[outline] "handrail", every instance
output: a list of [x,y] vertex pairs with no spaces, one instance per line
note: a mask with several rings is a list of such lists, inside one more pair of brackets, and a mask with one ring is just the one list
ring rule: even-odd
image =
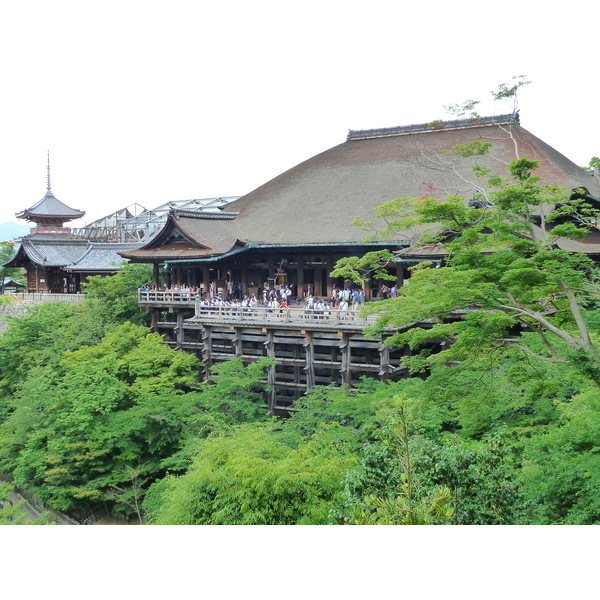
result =
[[85,294],[54,293],[37,293],[18,292],[9,295],[23,301],[38,303],[58,302],[77,303],[85,301]]
[[194,319],[205,321],[209,320],[230,321],[288,323],[327,325],[333,323],[337,325],[354,325],[365,326],[376,322],[377,316],[373,315],[366,317],[359,316],[358,312],[354,310],[342,310],[338,308],[320,309],[315,308],[311,309],[303,307],[268,308],[262,306],[252,307],[226,306],[210,306],[196,305]]
[[302,307],[268,308],[261,305],[254,307],[230,306],[210,306],[201,303],[195,292],[189,291],[162,291],[140,290],[138,295],[139,303],[176,304],[194,306],[195,312],[193,319],[201,320],[228,321],[248,321],[252,322],[261,321],[284,323],[313,324],[340,324],[364,326],[375,323],[378,315],[371,315],[367,317],[359,316],[358,311],[350,309],[330,308],[324,309]]
[[188,291],[165,291],[143,290],[138,290],[138,302],[142,303],[145,302],[178,303],[182,302],[195,303],[197,294],[196,292]]

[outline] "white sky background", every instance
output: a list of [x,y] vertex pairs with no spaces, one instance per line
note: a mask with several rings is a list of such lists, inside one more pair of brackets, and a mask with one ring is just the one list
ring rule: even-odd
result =
[[521,125],[581,166],[600,153],[596,30],[600,11],[595,1],[575,0],[563,5],[509,0],[493,4],[473,1],[418,3],[409,7],[398,1],[251,1],[121,0],[117,1],[21,0],[0,3],[0,206],[0,222],[15,221],[14,214],[41,200],[46,188],[46,152],[50,149],[53,192],[60,201],[87,213],[82,225],[136,202],[149,209],[170,200],[243,195],[300,162],[345,141],[348,130],[420,123],[448,117],[442,106],[471,99],[486,100],[478,108],[481,115],[510,112],[511,106],[492,105],[490,91],[524,73],[533,83],[520,91]]

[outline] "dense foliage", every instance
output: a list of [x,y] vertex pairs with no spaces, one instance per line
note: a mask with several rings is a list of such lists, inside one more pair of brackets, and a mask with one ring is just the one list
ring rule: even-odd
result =
[[[298,411],[286,420],[267,419],[261,393],[264,365],[261,361],[246,368],[237,360],[217,365],[211,385],[197,382],[199,364],[192,355],[174,351],[146,329],[135,324],[103,321],[90,303],[75,305],[54,304],[37,307],[30,315],[14,320],[0,342],[3,359],[0,383],[0,470],[13,477],[15,484],[76,517],[107,512],[153,523],[218,524],[265,523],[449,523],[458,524],[563,523],[595,523],[599,521],[597,429],[600,424],[600,392],[591,380],[581,376],[576,364],[536,361],[510,346],[492,360],[486,353],[473,354],[452,368],[432,361],[429,376],[385,384],[367,378],[356,389],[317,387],[297,404]],[[527,333],[521,339],[538,353],[542,344],[534,333]]]

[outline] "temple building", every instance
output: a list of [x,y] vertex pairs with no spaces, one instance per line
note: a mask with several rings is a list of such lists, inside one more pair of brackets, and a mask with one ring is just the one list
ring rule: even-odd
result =
[[65,225],[71,221],[82,218],[86,213],[68,206],[56,198],[51,190],[50,165],[48,158],[47,190],[43,198],[31,207],[16,214],[17,218],[26,220],[33,224],[29,234],[23,237],[15,256],[4,266],[9,267],[22,267],[26,272],[26,291],[34,293],[79,293],[83,291],[82,285],[89,276],[113,274],[120,269],[124,261],[119,253],[139,247],[140,243],[116,243],[94,242],[72,233],[70,228]]
[[[303,302],[309,296],[329,298],[336,287],[344,288],[347,282],[329,277],[337,259],[385,248],[397,253],[389,269],[399,287],[410,278],[410,267],[424,260],[441,265],[445,257],[440,246],[421,247],[415,243],[421,232],[416,230],[400,232],[395,239],[382,239],[366,230],[352,225],[355,217],[373,223],[377,206],[402,196],[444,198],[461,195],[468,202],[484,202],[487,192],[481,179],[474,176],[469,161],[447,151],[455,146],[476,141],[493,144],[488,154],[477,157],[477,163],[506,178],[508,163],[519,156],[539,161],[538,175],[543,183],[557,184],[600,205],[600,179],[589,174],[522,127],[516,114],[492,117],[349,132],[345,142],[307,160],[209,215],[172,209],[162,229],[138,249],[120,253],[132,261],[154,264],[154,288],[140,291],[139,305],[150,312],[153,330],[164,335],[166,343],[175,348],[195,353],[203,362],[205,379],[209,379],[212,364],[239,357],[247,364],[263,356],[275,359],[265,378],[271,390],[265,404],[270,414],[283,414],[293,409],[294,400],[316,385],[353,385],[364,375],[391,381],[408,375],[401,358],[411,350],[387,345],[384,336],[376,339],[364,336],[365,321],[354,311],[304,309]],[[284,309],[230,307],[218,304],[223,299],[256,295],[260,302],[264,291],[287,285],[293,292],[292,304]],[[600,232],[593,230],[584,241],[558,240],[563,248],[600,257]],[[384,282],[372,278],[363,291],[366,299],[381,298],[385,293]],[[203,304],[210,296],[217,297],[216,307]]]
[[217,211],[221,207],[238,198],[238,196],[172,201],[149,210],[137,204],[124,208],[84,226],[72,229],[65,225],[71,221],[82,218],[86,212],[71,208],[56,198],[51,190],[50,165],[48,159],[47,191],[43,198],[33,206],[16,214],[17,218],[27,220],[33,224],[29,234],[23,237],[15,257],[4,266],[11,267],[20,267],[26,270],[27,292],[40,293],[83,293],[83,285],[88,277],[96,275],[106,276],[116,273],[126,261],[121,254],[138,248],[162,228],[171,209],[182,208],[192,213]]

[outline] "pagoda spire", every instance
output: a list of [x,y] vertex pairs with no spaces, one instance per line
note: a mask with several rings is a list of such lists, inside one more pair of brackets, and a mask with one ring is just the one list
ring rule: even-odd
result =
[[47,191],[50,192],[51,190],[51,185],[50,164],[50,158],[49,149],[47,152]]

